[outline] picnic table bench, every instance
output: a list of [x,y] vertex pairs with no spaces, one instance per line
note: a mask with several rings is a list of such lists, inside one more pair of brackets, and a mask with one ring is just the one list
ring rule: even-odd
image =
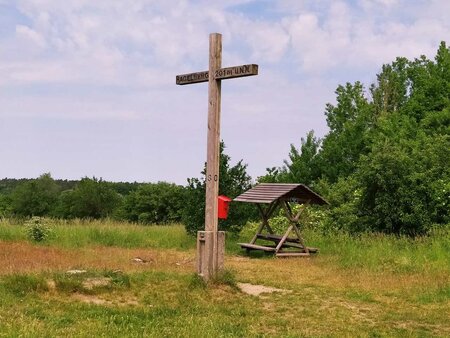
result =
[[[262,183],[247,191],[235,198],[234,201],[240,202],[253,203],[257,205],[262,218],[262,222],[258,228],[256,233],[249,243],[238,243],[240,246],[248,251],[253,250],[259,250],[267,252],[274,252],[277,257],[308,256],[312,253],[317,253],[319,249],[306,246],[300,232],[300,218],[306,207],[312,204],[323,205],[329,204],[325,199],[305,185],[301,184]],[[289,222],[289,226],[283,234],[275,234],[269,224],[269,219],[279,207],[284,209],[285,215]],[[291,205],[294,203],[301,204],[300,210],[294,215]],[[263,240],[265,244],[255,244],[259,240]],[[273,244],[267,244],[267,242],[273,242]]]

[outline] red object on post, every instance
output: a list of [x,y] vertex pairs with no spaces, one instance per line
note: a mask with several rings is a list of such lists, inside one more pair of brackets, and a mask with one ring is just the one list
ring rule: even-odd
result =
[[218,218],[221,219],[227,219],[228,216],[229,204],[231,201],[232,200],[228,197],[223,195],[219,195],[218,198]]

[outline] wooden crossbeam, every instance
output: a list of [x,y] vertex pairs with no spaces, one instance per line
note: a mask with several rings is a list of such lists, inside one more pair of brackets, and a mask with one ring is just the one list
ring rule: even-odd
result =
[[[214,80],[221,80],[249,76],[258,75],[258,65],[254,64],[249,64],[245,65],[235,66],[230,67],[222,68],[215,70],[214,74]],[[202,72],[197,72],[185,74],[181,74],[176,76],[176,85],[184,85],[196,83],[207,82],[209,81],[209,71],[200,71]]]
[[243,248],[253,250],[260,250],[269,252],[273,252],[277,250],[274,247],[258,245],[254,244],[246,243],[237,243]]
[[[279,242],[282,238],[282,236],[273,234],[258,234],[258,238],[266,240],[270,240],[275,242]],[[286,242],[299,242],[299,239],[297,238],[291,237],[287,237],[286,240]]]
[[310,253],[302,252],[277,252],[275,255],[278,257],[306,257],[310,256]]

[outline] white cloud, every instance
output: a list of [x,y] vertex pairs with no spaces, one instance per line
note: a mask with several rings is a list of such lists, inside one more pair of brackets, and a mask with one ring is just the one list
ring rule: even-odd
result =
[[[447,38],[450,34],[450,25],[448,21],[427,19],[421,16],[421,8],[416,8],[414,15],[407,21],[399,20],[398,16],[387,16],[380,19],[377,14],[384,11],[384,7],[391,9],[398,5],[397,1],[379,1],[375,3],[371,2],[369,6],[366,2],[362,2],[364,11],[360,11],[356,8],[351,8],[343,2],[333,2],[325,12],[317,13],[313,11],[303,10],[296,16],[285,20],[291,38],[292,46],[302,71],[313,73],[325,73],[330,70],[343,69],[353,70],[355,66],[360,69],[379,67],[384,63],[392,61],[396,56],[416,57],[422,54],[432,55],[436,49],[439,41]],[[442,5],[436,1],[425,7],[427,11],[433,11],[430,7]]]
[[43,36],[32,29],[26,26],[22,25],[17,25],[16,28],[16,35],[18,39],[24,39],[26,44],[27,43],[31,43],[30,42],[41,48],[43,48],[46,46],[46,42]]
[[379,10],[381,8],[380,7],[384,9],[388,9],[388,10],[399,5],[400,1],[398,0],[359,0],[359,5],[367,11]]
[[274,63],[279,61],[285,54],[289,45],[289,35],[281,23],[271,23],[258,20],[258,21],[251,20],[240,15],[230,15],[230,34],[232,39],[236,42],[244,42],[244,45],[251,50],[250,58],[262,61],[263,62]]
[[[443,2],[433,1],[428,6],[419,7],[407,23],[387,15],[382,21],[373,19],[380,13],[390,13],[402,5],[396,0],[360,1],[360,7],[350,7],[348,2],[324,0],[308,4],[285,0],[278,3],[278,9],[284,11],[278,20],[251,19],[242,14],[226,12],[229,7],[250,2],[246,0],[194,3],[189,1],[155,2],[143,0],[129,2],[104,0],[94,1],[20,0],[18,8],[30,18],[31,26],[17,25],[16,49],[21,51],[26,39],[42,50],[41,59],[33,53],[34,57],[30,60],[29,55],[18,55],[17,61],[23,59],[24,67],[20,74],[9,74],[10,78],[36,81],[42,59],[48,60],[49,55],[56,64],[65,64],[71,71],[50,71],[49,76],[54,80],[61,74],[61,81],[78,81],[93,84],[129,82],[124,77],[142,73],[152,73],[156,67],[165,69],[206,67],[207,36],[210,31],[221,31],[224,36],[224,47],[229,48],[231,42],[237,47],[242,48],[240,53],[226,48],[224,54],[237,61],[251,59],[263,64],[279,62],[292,50],[302,72],[323,74],[330,70],[356,67],[363,68],[388,61],[398,55],[415,56],[424,52],[428,53],[438,45],[436,41],[450,35],[449,23],[420,17],[422,8],[432,16]],[[246,50],[250,51],[246,58],[241,52]],[[28,76],[24,73],[28,70],[32,72]]]

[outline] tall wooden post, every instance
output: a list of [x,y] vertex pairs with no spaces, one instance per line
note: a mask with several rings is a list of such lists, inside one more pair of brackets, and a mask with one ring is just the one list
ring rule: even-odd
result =
[[208,121],[207,144],[206,190],[205,219],[205,231],[213,231],[212,238],[213,241],[212,246],[213,256],[211,262],[211,271],[215,274],[218,269],[218,259],[217,255],[218,249],[218,238],[217,234],[218,228],[218,210],[217,206],[218,202],[219,176],[220,137],[220,119],[221,97],[221,81],[216,79],[214,75],[221,67],[222,59],[222,35],[217,33],[212,33],[209,37],[209,71],[208,106]]
[[223,264],[224,256],[224,231],[218,231],[218,197],[219,179],[220,147],[220,118],[221,96],[221,80],[256,75],[258,74],[258,65],[251,64],[222,68],[222,35],[218,33],[212,33],[209,37],[209,70],[201,72],[177,75],[176,82],[179,85],[183,85],[204,82],[208,82],[208,122],[207,145],[206,191],[205,218],[205,231],[199,231],[197,235],[197,271],[203,278],[208,279],[217,274]]

